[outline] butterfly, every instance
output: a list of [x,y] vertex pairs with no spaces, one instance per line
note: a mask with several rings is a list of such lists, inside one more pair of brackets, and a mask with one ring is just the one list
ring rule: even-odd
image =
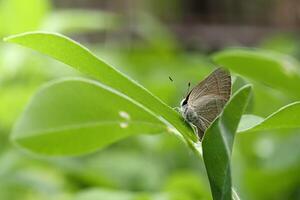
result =
[[231,78],[230,74],[228,70],[221,68],[219,68],[214,71],[207,77],[192,89],[187,95],[181,102],[180,107],[180,111],[184,119],[188,122],[195,126],[198,135],[201,142],[205,131],[219,114],[221,113],[225,105],[229,99],[231,95]]

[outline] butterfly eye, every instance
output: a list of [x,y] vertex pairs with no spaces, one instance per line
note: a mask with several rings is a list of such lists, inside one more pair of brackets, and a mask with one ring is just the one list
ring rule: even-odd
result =
[[187,103],[187,98],[186,98],[181,102],[181,106],[185,106]]

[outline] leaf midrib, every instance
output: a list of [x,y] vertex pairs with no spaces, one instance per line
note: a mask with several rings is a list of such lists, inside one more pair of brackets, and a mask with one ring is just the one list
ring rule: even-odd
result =
[[155,123],[144,121],[138,121],[140,120],[135,121],[129,120],[131,121],[126,121],[122,120],[124,121],[110,121],[94,122],[90,122],[78,124],[74,124],[60,127],[56,128],[41,129],[41,130],[30,132],[24,132],[24,136],[20,137],[21,136],[15,137],[11,136],[13,137],[10,139],[16,140],[20,140],[32,137],[40,136],[50,134],[54,134],[57,132],[65,131],[69,131],[84,128],[95,127],[103,125],[110,125],[108,124],[115,125],[119,125],[122,123],[135,124],[139,124],[150,125],[164,128],[167,127],[163,124]]

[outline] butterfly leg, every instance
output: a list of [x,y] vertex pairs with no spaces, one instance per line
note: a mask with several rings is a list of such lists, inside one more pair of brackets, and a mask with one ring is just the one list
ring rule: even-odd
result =
[[181,111],[180,107],[175,107],[173,108],[176,112],[181,113]]

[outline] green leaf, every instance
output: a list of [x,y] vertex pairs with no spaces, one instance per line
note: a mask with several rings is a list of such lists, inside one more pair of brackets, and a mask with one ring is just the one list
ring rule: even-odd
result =
[[232,193],[231,172],[230,165],[231,155],[233,144],[235,134],[241,117],[247,105],[249,98],[249,94],[251,90],[251,86],[245,86],[237,92],[235,94],[227,104],[219,118],[216,119],[213,123],[208,129],[205,134],[202,145],[203,149],[203,157],[210,183],[213,196],[213,199],[219,200],[220,199],[232,199]]
[[213,59],[216,63],[225,67],[239,74],[252,79],[261,83],[263,83],[280,90],[292,96],[296,97],[300,97],[299,88],[300,80],[300,76],[299,63],[291,57],[286,55],[269,51],[259,50],[237,49],[229,49],[213,55]]
[[153,112],[160,120],[179,131],[185,139],[186,142],[191,145],[192,141],[197,141],[197,138],[190,126],[182,120],[182,116],[173,109],[168,106],[143,87],[95,56],[86,48],[66,37],[58,34],[38,32],[31,32],[17,35],[6,38],[5,41],[13,42],[33,49],[50,56],[70,66],[112,88],[124,94],[139,103]]
[[23,114],[17,122],[13,130],[12,138],[15,143],[29,151],[47,155],[76,155],[93,151],[106,146],[121,139],[135,134],[148,133],[159,133],[167,131],[166,125],[138,104],[129,99],[125,96],[95,81],[79,78],[73,78],[75,79],[63,80],[50,83],[45,86],[35,95]]
[[289,129],[300,128],[300,102],[295,102],[293,103],[285,106],[281,108],[266,118],[264,119],[257,116],[251,115],[244,115],[239,126],[238,132],[245,133],[273,130],[284,129]]

